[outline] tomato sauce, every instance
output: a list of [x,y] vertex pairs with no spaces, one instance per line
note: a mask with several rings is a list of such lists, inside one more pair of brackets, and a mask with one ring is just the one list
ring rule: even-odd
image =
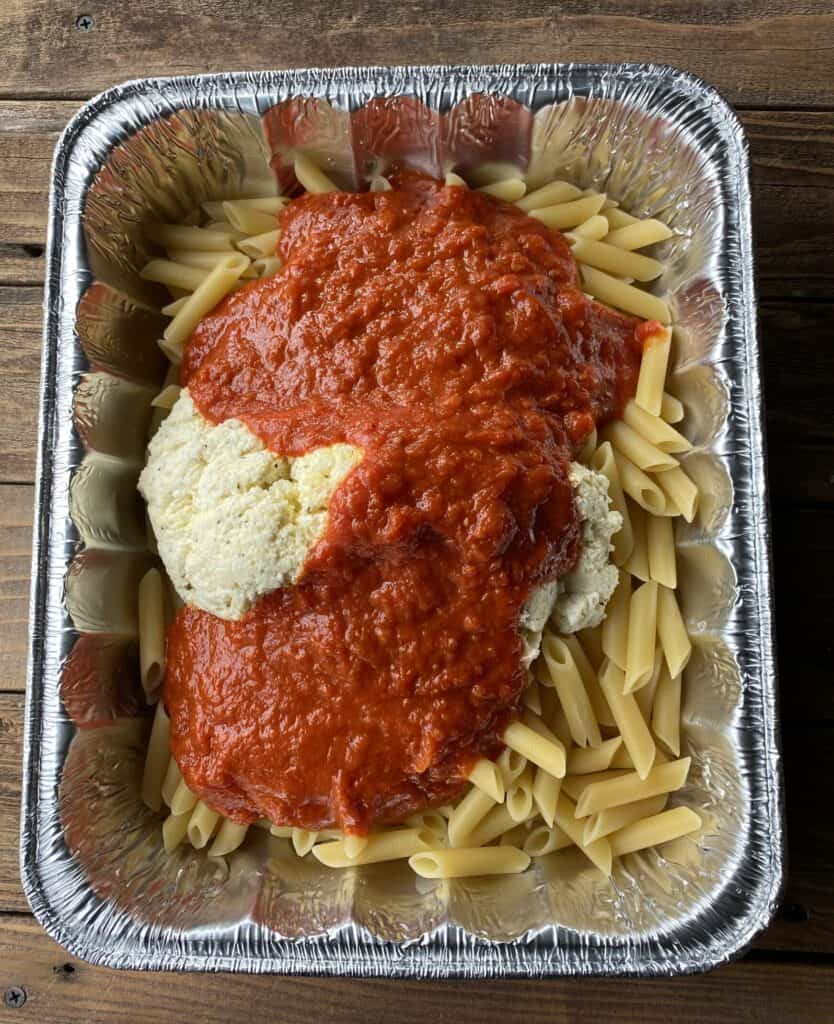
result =
[[180,374],[201,413],[213,422],[238,417],[276,453],[298,456],[318,446],[348,441],[364,455],[331,497],[327,532],[310,553],[298,584],[266,595],[239,621],[225,621],[193,608],[181,609],[169,631],[164,700],[171,718],[171,747],[189,787],[209,804],[240,823],[266,816],[276,823],[315,829],[334,825],[356,833],[457,797],[476,758],[499,752],[501,733],[516,711],[527,677],[520,660],[519,616],[534,586],[569,572],[578,555],[579,527],[568,477],[568,463],[594,424],[617,414],[634,390],[641,351],[637,322],[585,298],[566,239],[506,203],[414,173],[403,173],[388,193],[304,195],[281,211],[280,272],[230,295],[195,329]]

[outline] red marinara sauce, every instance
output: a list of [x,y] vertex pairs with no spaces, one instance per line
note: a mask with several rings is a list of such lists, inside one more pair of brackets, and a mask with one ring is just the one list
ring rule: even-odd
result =
[[568,477],[568,462],[595,423],[617,414],[634,390],[642,345],[637,322],[587,299],[580,290],[576,266],[565,239],[509,204],[417,174],[403,173],[387,193],[302,195],[280,214],[282,271],[230,295],[198,326],[188,344],[181,375],[201,413],[213,422],[238,417],[276,453],[298,456],[318,446],[347,441],[363,450],[363,458],[333,494],[326,533],[309,555],[298,583],[266,595],[240,621],[226,621],[186,606],[169,629],[164,699],[171,719],[171,748],[190,788],[214,808],[242,823],[264,816],[277,823],[315,829],[334,825],[356,833],[457,797],[476,758],[498,753],[502,731],[515,712],[527,677],[520,661],[519,617],[533,587],[570,571],[578,555],[579,527]]

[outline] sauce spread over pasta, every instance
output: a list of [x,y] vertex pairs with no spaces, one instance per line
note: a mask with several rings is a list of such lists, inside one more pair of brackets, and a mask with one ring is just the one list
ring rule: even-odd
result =
[[567,464],[595,423],[617,414],[634,391],[640,356],[639,321],[611,311],[583,295],[567,241],[509,204],[417,174],[401,174],[387,193],[303,195],[280,214],[282,271],[230,295],[198,326],[188,345],[181,375],[199,409],[212,423],[238,417],[276,453],[297,456],[317,447],[345,441],[363,450],[363,458],[332,495],[327,532],[309,555],[298,584],[266,595],[240,621],[226,621],[186,606],[169,629],[164,699],[171,719],[171,749],[191,790],[239,823],[266,817],[276,823],[315,829],[334,825],[357,833],[458,796],[477,757],[495,754],[526,682],[519,630],[519,616],[534,586],[569,572],[578,556],[578,528]]

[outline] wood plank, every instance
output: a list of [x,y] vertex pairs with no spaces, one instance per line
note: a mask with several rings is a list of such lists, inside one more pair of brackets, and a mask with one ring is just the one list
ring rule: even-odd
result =
[[[761,297],[834,297],[834,112],[784,112],[755,109],[741,114],[750,138],[753,165],[755,236]],[[49,173],[54,147],[61,129],[77,109],[78,102],[44,101],[30,102],[0,101],[0,284],[40,284],[43,278]]]
[[[68,0],[32,0],[4,5],[0,26],[6,43],[0,77],[0,95],[15,97],[84,97],[131,77],[263,68],[383,64],[554,61],[650,61],[684,66],[714,84],[736,104],[832,106],[834,89],[830,74],[830,50],[834,36],[834,12],[825,0],[806,1],[799,10],[791,0],[737,0],[724,4],[630,2],[626,5],[610,0],[589,6],[579,0],[544,6],[532,0],[496,0],[487,6],[471,0],[452,5],[436,0],[414,5],[391,5],[378,0],[314,0],[303,5],[286,3],[258,6],[241,1],[224,4],[220,18],[215,8],[183,3],[93,5],[89,11]],[[778,60],[772,57],[778,39]]]
[[30,482],[34,480],[36,459],[37,423],[40,381],[41,341],[42,323],[41,288],[0,288],[0,324],[3,342],[0,346],[0,374],[5,384],[0,401],[0,482]]
[[23,691],[25,687],[26,662],[28,641],[29,595],[34,487],[30,486],[5,486],[0,489],[0,691]]
[[657,1024],[686,1020],[687,1024],[708,1024],[719,1019],[729,1024],[789,1020],[794,1024],[816,1024],[828,1018],[833,1005],[834,967],[785,963],[775,970],[772,964],[748,961],[702,976],[651,981],[578,979],[526,982],[480,980],[477,984],[455,981],[309,979],[223,975],[158,974],[151,979],[137,972],[115,973],[79,962],[42,934],[32,918],[6,920],[0,938],[0,975],[4,992],[13,986],[25,991],[25,1003],[13,1013],[15,1022],[61,1021],[70,1024],[133,1022],[166,1024],[180,1020],[198,1020],[203,1024],[224,1024],[243,1010],[249,1019],[275,1020],[278,1005],[282,1024],[305,1024],[309,1021],[359,1021],[369,1024],[422,1024],[426,1019],[440,1021],[568,1022],[587,1018],[590,1003],[594,1022],[627,1021]]
[[[790,952],[809,951],[834,953],[834,823],[830,816],[819,813],[817,787],[820,779],[830,778],[834,770],[834,729],[787,727],[784,739],[787,803],[790,822],[802,824],[789,831],[789,878],[785,901],[790,909],[778,916],[768,932],[757,941],[756,946]],[[23,726],[23,694],[0,694],[0,733],[4,741],[0,746],[0,913],[25,910],[27,906],[18,879],[17,859]]]

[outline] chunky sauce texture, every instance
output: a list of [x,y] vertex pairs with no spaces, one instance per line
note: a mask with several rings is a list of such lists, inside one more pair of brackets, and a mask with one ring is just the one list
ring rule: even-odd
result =
[[475,759],[500,750],[500,735],[517,708],[527,675],[520,662],[519,615],[534,586],[570,571],[578,554],[578,529],[567,464],[595,423],[617,414],[635,387],[641,348],[636,321],[586,299],[579,287],[576,267],[565,239],[509,204],[417,174],[401,174],[387,193],[304,195],[281,212],[281,272],[230,295],[198,326],[188,345],[180,376],[203,415],[215,422],[238,417],[276,453],[298,456],[318,446],[348,441],[365,453],[331,498],[327,533],[310,553],[298,584],[266,595],[239,621],[225,621],[193,608],[181,609],[169,631],[164,701],[171,716],[171,747],[189,787],[210,805],[240,823],[266,817],[277,823],[315,829],[334,825],[357,833],[458,796]]

